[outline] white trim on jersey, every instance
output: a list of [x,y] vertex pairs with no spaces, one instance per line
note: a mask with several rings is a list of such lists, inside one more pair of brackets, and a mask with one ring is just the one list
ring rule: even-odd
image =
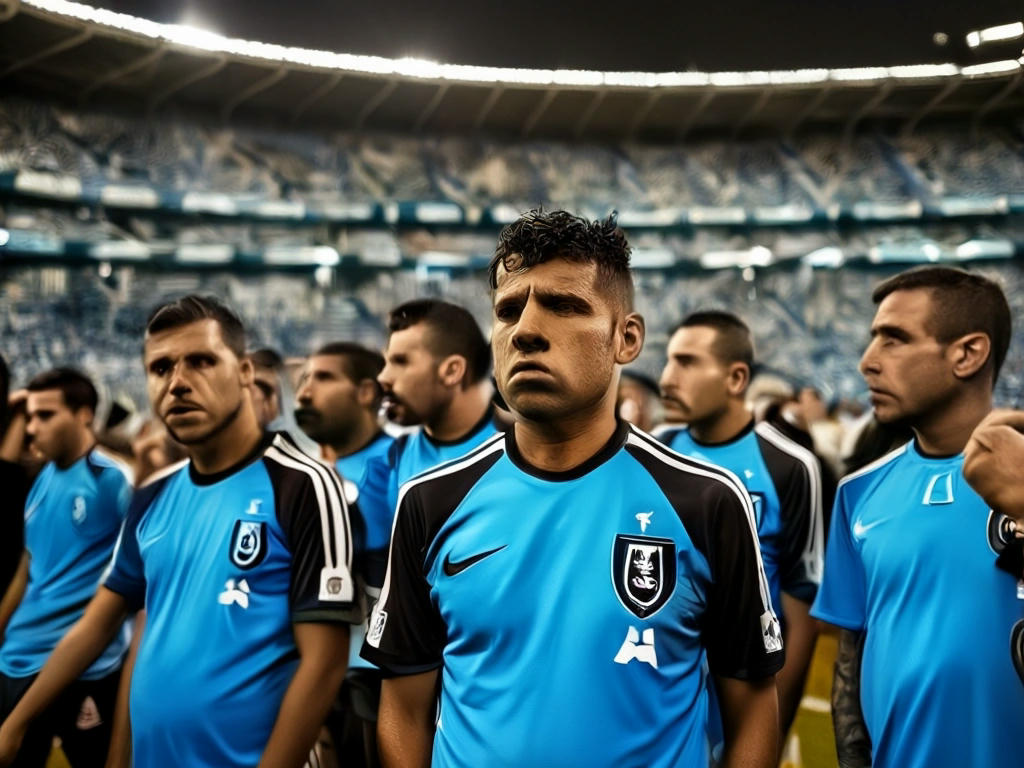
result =
[[137,490],[147,487],[152,484],[175,473],[184,468],[188,464],[190,460],[186,458],[155,471],[150,475],[138,486]]
[[130,465],[123,461],[120,457],[116,456],[100,445],[95,445],[92,451],[93,456],[103,459],[109,467],[119,470],[129,484],[134,487],[134,471]]
[[837,493],[846,484],[851,481],[874,471],[889,463],[905,453],[910,445],[912,441],[909,441],[863,467],[843,477],[838,484]]
[[806,541],[801,558],[807,567],[808,576],[819,585],[822,578],[824,558],[824,519],[821,470],[817,457],[809,450],[794,441],[768,422],[760,422],[755,427],[754,432],[779,449],[800,461],[807,471],[811,496],[811,508]]
[[[342,567],[351,572],[352,540],[348,510],[340,480],[336,472],[328,465],[306,454],[278,435],[264,454],[266,458],[285,466],[304,472],[313,480],[313,487],[318,502],[325,556],[325,566],[329,569]],[[333,537],[336,558],[331,557],[330,544]]]
[[[413,477],[401,486],[392,523],[392,531],[388,548],[388,557],[385,575],[379,598],[375,604],[369,623],[370,628],[374,626],[376,617],[386,604],[390,589],[393,557],[394,535],[398,520],[398,514],[407,493],[413,487],[436,478],[445,476],[465,469],[497,451],[504,451],[505,432],[498,432],[464,456],[440,465]],[[366,642],[374,647],[379,647],[380,633],[367,632]]]
[[631,432],[627,438],[626,444],[638,447],[675,469],[720,481],[738,497],[745,512],[755,551],[760,594],[765,612],[777,617],[775,609],[771,602],[768,584],[763,565],[753,506],[748,493],[738,477],[730,471],[712,463],[679,454],[640,430],[631,426]]

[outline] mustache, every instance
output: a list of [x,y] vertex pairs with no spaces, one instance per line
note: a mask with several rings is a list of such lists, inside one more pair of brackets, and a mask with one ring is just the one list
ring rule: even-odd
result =
[[322,418],[321,412],[317,409],[307,406],[301,406],[294,409],[293,414],[297,422],[306,421],[318,420]]

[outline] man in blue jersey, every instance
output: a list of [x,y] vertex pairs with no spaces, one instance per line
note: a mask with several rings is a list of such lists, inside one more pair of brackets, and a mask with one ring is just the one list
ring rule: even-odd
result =
[[251,363],[244,356],[245,329],[234,313],[214,297],[186,296],[155,309],[147,324],[143,353],[150,404],[173,437],[187,448],[190,460],[156,473],[136,494],[118,542],[111,568],[81,620],[67,633],[17,707],[0,728],[0,763],[11,760],[28,725],[100,652],[127,613],[144,606],[148,617],[132,677],[130,710],[134,765],[138,768],[252,768],[300,768],[345,672],[350,624],[363,618],[351,569],[354,538],[340,481],[333,469],[299,451],[286,436],[264,433],[259,427],[247,389],[252,383]]
[[[384,499],[372,504],[366,500],[374,492],[367,480],[369,463],[372,459],[385,457],[394,439],[380,428],[377,417],[381,398],[377,377],[385,365],[379,353],[352,342],[333,342],[320,347],[309,359],[302,372],[296,398],[295,420],[302,430],[321,446],[323,457],[334,462],[341,476],[358,487],[361,510],[377,513],[372,517],[364,513],[365,541],[361,552],[365,585],[370,599],[375,599],[383,582],[392,517]],[[361,657],[359,652],[365,632],[365,625],[352,627],[348,672],[341,698],[344,704],[340,719],[332,716],[328,722],[336,748],[352,750],[357,744],[366,765],[378,764],[375,734],[380,687],[380,671]]]
[[993,566],[993,553],[1003,546],[1004,523],[969,486],[963,477],[964,451],[972,432],[992,408],[992,391],[1009,344],[1012,316],[1000,287],[979,275],[941,266],[903,272],[881,283],[872,294],[877,307],[870,342],[860,362],[878,422],[912,427],[915,439],[847,477],[839,485],[827,547],[823,580],[811,614],[841,628],[833,692],[833,712],[840,765],[904,768],[1001,765],[1019,755],[1019,734],[1010,724],[1024,720],[1024,689],[1014,672],[1006,642],[1024,607],[1015,577]]
[[774,673],[782,664],[781,642],[759,556],[752,509],[743,488],[727,472],[682,458],[615,416],[619,368],[637,359],[644,340],[644,322],[634,311],[628,244],[613,220],[589,222],[566,213],[533,211],[503,230],[490,271],[494,327],[492,340],[497,386],[516,419],[510,433],[495,435],[472,452],[402,486],[383,592],[372,616],[363,654],[396,676],[384,680],[378,734],[385,766],[706,766],[707,669],[718,679],[726,737],[725,765],[757,768],[775,765],[777,754],[777,704]]
[[[36,376],[27,386],[27,433],[35,450],[48,460],[32,487],[25,505],[25,552],[20,565],[22,572],[12,589],[22,593],[5,595],[0,620],[3,643],[0,647],[0,717],[6,717],[30,685],[64,634],[80,619],[110,558],[131,498],[130,470],[97,447],[91,426],[97,403],[97,393],[90,379],[72,368],[58,368]],[[122,660],[130,638],[129,628],[123,625],[99,656],[27,730],[16,766],[45,766],[55,734],[60,736],[65,754],[73,767],[104,765]]]
[[746,487],[753,503],[764,566],[771,590],[772,603],[781,614],[786,661],[778,677],[781,734],[784,738],[797,711],[817,634],[817,622],[808,615],[820,582],[824,540],[820,468],[814,455],[766,422],[757,423],[744,402],[754,362],[754,347],[749,328],[739,317],[724,311],[702,311],[687,316],[672,333],[667,350],[667,361],[660,380],[662,395],[686,421],[688,425],[660,431],[657,438],[683,455],[711,462],[732,471]]

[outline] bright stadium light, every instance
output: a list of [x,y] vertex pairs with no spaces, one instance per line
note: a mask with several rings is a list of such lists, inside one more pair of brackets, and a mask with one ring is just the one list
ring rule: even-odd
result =
[[1019,21],[969,32],[966,37],[968,47],[975,48],[987,43],[1016,39],[1024,36],[1024,22]]
[[10,239],[10,233],[7,229],[0,228],[0,247],[4,247],[9,243]]
[[966,77],[970,77],[997,74],[1002,74],[1014,71],[1020,69],[1021,63],[1016,60],[1002,60],[969,66],[962,68],[961,74]]

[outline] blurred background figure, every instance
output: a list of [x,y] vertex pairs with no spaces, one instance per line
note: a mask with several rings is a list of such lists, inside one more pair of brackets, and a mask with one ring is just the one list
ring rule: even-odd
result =
[[248,354],[253,366],[253,383],[250,389],[258,423],[265,429],[274,429],[270,426],[281,417],[282,387],[282,374],[285,369],[285,361],[276,350],[269,348],[260,348]]
[[633,424],[648,433],[663,421],[663,412],[658,385],[654,379],[637,370],[625,369],[621,374],[618,390],[617,413],[620,418]]

